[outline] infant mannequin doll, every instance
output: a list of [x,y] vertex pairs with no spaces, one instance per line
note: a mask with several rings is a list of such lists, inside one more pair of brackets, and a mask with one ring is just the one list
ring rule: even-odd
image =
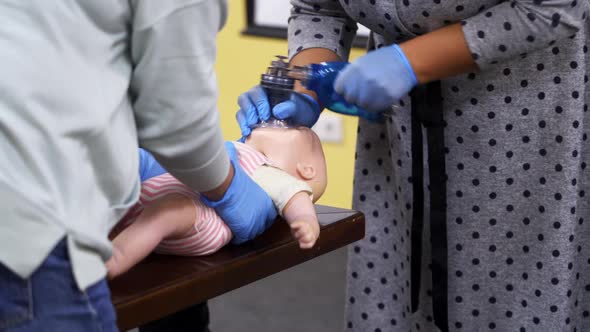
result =
[[[106,262],[109,278],[113,278],[125,272],[153,251],[165,254],[189,256],[198,256],[210,254],[217,251],[232,240],[232,234],[229,228],[213,210],[202,202],[200,196],[168,173],[164,173],[142,182],[142,191],[139,201],[117,225],[110,234],[113,238],[113,256]],[[310,128],[301,127],[297,128],[256,128],[244,143],[236,142],[226,142],[227,151],[237,150],[240,165],[249,176],[268,193],[279,213],[289,224],[293,236],[298,242],[301,249],[312,248],[319,236],[319,225],[313,203],[322,196],[327,184],[327,174],[324,153],[318,136]],[[151,163],[161,167],[152,158]],[[243,242],[235,239],[235,243]]]

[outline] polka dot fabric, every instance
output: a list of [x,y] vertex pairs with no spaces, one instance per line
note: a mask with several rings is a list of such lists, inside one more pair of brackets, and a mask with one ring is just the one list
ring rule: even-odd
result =
[[[453,22],[462,22],[466,40],[480,71],[442,80],[442,87],[447,185],[448,299],[448,331],[590,331],[590,208],[587,202],[590,181],[586,148],[589,132],[587,78],[589,23],[585,20],[589,2],[577,0],[484,1],[430,0],[326,1],[295,1],[289,28],[289,50],[291,56],[305,48],[322,47],[334,50],[346,60],[352,36],[350,25],[356,20],[374,31],[370,45],[377,47],[406,40]],[[411,232],[413,211],[410,100],[403,100],[402,109],[383,125],[359,121],[354,190],[354,207],[364,212],[367,219],[366,238],[350,246],[345,328],[349,331],[374,332],[439,331],[433,322],[430,238],[428,217],[429,201],[424,202],[424,225],[421,281],[411,280]],[[420,282],[421,293],[418,311],[412,313],[410,290]],[[428,198],[428,168],[424,172],[424,196]]]

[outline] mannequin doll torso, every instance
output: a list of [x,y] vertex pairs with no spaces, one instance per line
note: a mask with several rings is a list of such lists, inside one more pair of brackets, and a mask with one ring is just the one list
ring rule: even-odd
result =
[[[113,241],[113,255],[107,263],[109,278],[113,278],[126,271],[153,251],[169,254],[193,256],[210,254],[218,250],[231,240],[231,232],[214,210],[203,204],[198,195],[169,174],[166,173],[142,182],[142,193],[140,201],[117,226],[112,233]],[[259,128],[254,130],[244,143],[232,142],[237,148],[241,167],[269,194],[281,216],[286,220],[290,227],[292,235],[303,249],[312,248],[319,236],[319,225],[313,204],[323,193],[327,184],[326,165],[320,140],[311,129],[303,127],[286,129],[280,128]]]

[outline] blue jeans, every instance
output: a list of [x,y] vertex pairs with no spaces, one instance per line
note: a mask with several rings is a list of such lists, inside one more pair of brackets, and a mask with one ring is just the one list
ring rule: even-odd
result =
[[115,312],[111,302],[109,290],[105,279],[91,286],[85,291],[80,291],[76,285],[70,264],[66,241],[62,240],[56,246],[39,268],[27,279],[23,279],[12,272],[0,263],[0,332],[118,332]]

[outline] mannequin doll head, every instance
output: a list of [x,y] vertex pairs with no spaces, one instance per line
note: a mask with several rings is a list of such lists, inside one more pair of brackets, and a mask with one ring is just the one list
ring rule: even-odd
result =
[[245,143],[253,146],[267,156],[272,162],[276,166],[282,169],[292,175],[308,183],[313,191],[314,202],[318,200],[323,194],[327,185],[327,171],[324,153],[320,140],[316,133],[307,127],[300,127],[296,128],[258,128],[254,130]]

